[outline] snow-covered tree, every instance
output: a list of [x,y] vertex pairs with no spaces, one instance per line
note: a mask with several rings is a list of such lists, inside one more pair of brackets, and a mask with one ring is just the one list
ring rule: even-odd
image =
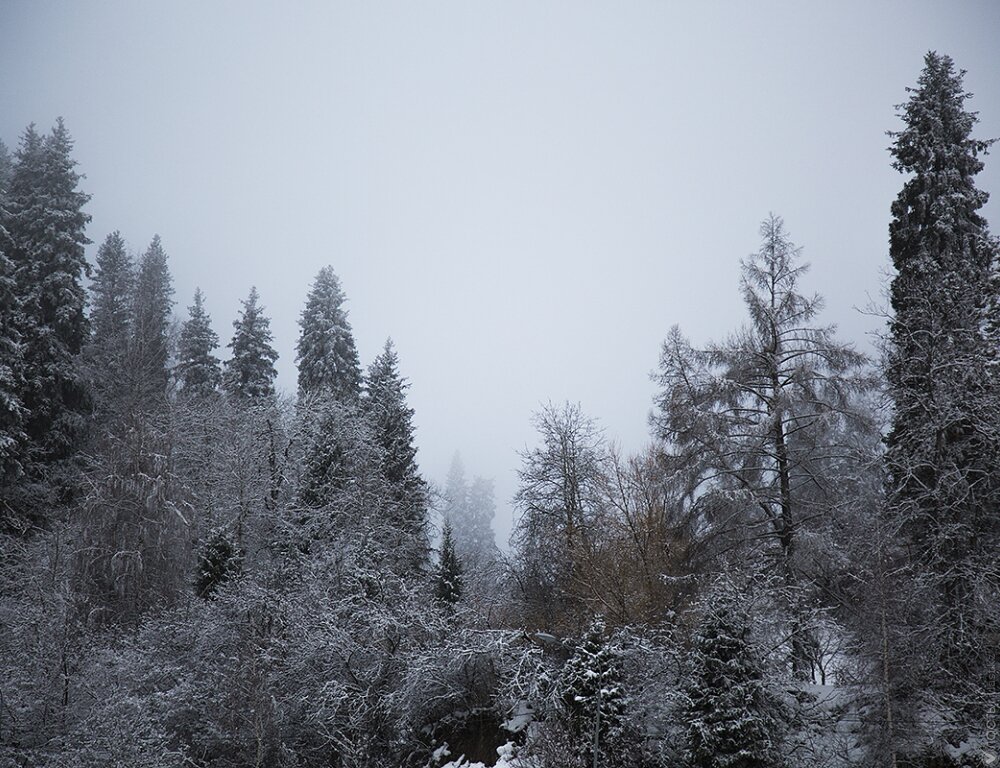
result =
[[[855,433],[871,431],[866,410],[858,398],[872,385],[865,356],[836,338],[835,327],[815,324],[822,305],[821,297],[801,294],[798,283],[808,267],[786,234],[781,218],[771,215],[761,225],[761,248],[742,262],[741,288],[750,323],[726,341],[695,350],[675,326],[663,346],[657,380],[661,387],[652,424],[677,472],[686,472],[716,536],[746,542],[763,542],[788,590],[795,591],[809,575],[797,551],[805,526],[836,513],[852,480],[863,472],[859,463],[852,460]],[[791,661],[796,673],[805,674],[808,667],[804,630],[799,610],[791,606]],[[829,482],[835,472],[845,480]]]
[[438,563],[435,574],[435,594],[438,599],[447,604],[454,605],[461,597],[463,590],[463,568],[456,552],[450,524],[446,521],[444,525]]
[[132,336],[130,357],[131,375],[135,384],[134,391],[139,403],[146,407],[164,402],[169,375],[168,365],[170,341],[169,335],[172,313],[172,282],[160,237],[156,234],[147,250],[139,260],[133,303]]
[[309,294],[299,322],[301,332],[297,346],[298,382],[300,395],[330,394],[343,402],[354,402],[361,393],[361,369],[351,327],[344,304],[346,299],[337,276],[328,265],[319,272]]
[[522,466],[518,473],[520,484],[513,502],[519,513],[512,538],[519,567],[518,581],[529,612],[536,615],[535,619],[551,627],[556,623],[569,620],[575,624],[572,614],[578,608],[586,590],[586,572],[595,534],[595,524],[603,507],[604,474],[607,452],[602,431],[593,420],[584,415],[579,405],[567,403],[560,407],[550,404],[534,416],[533,421],[539,433],[540,445],[521,454]]
[[407,406],[405,393],[409,385],[398,371],[398,358],[391,340],[387,340],[383,351],[369,367],[365,379],[365,388],[362,409],[374,430],[375,437],[383,452],[383,469],[395,501],[399,504],[414,535],[421,538],[426,536],[427,489],[416,462],[417,449],[414,441],[413,410]]
[[212,352],[219,346],[219,339],[211,325],[211,319],[204,307],[204,295],[200,289],[196,289],[192,304],[189,308],[189,316],[181,331],[178,346],[178,362],[175,369],[180,385],[180,394],[191,397],[203,397],[216,393],[221,383],[222,377],[220,361]]
[[228,346],[232,349],[232,358],[225,362],[223,384],[226,392],[237,399],[248,400],[273,397],[275,393],[274,380],[277,374],[273,365],[279,356],[272,346],[273,338],[268,317],[264,315],[255,286],[245,301],[240,316],[233,324],[235,331],[233,338]]
[[633,723],[629,721],[628,700],[623,682],[622,653],[614,638],[609,636],[603,621],[598,618],[592,621],[575,646],[572,655],[560,671],[556,683],[562,719],[572,734],[571,742],[583,765],[628,766],[637,764],[632,753],[638,751],[639,739]]
[[88,269],[84,249],[88,242],[84,230],[91,217],[82,210],[90,197],[77,188],[80,178],[71,155],[72,141],[60,118],[49,136],[41,137],[31,125],[24,133],[6,195],[5,251],[13,263],[16,289],[21,306],[20,319],[25,384],[20,398],[26,410],[25,428],[30,444],[31,459],[44,463],[68,457],[73,452],[82,433],[89,400],[77,358],[88,336],[83,279]]
[[207,599],[224,583],[238,576],[242,566],[243,553],[224,528],[214,528],[201,546],[195,580],[195,593],[200,597]]
[[115,408],[121,404],[113,402],[120,394],[123,381],[130,374],[128,358],[131,334],[135,281],[135,267],[120,233],[116,231],[108,235],[97,252],[97,265],[91,289],[91,309],[90,320],[92,332],[88,353],[97,395],[104,408]]
[[[997,372],[1000,308],[997,296],[997,244],[980,212],[988,196],[974,185],[990,142],[972,138],[977,114],[966,109],[962,75],[950,57],[929,52],[916,88],[899,108],[904,128],[892,134],[893,167],[909,176],[892,207],[890,253],[896,273],[891,284],[892,315],[886,365],[888,389],[894,408],[892,427],[887,439],[888,513],[905,549],[903,562],[913,589],[923,593],[925,598],[907,620],[918,640],[896,665],[918,674],[896,692],[906,710],[915,700],[945,692],[945,710],[963,709],[958,719],[972,726],[977,707],[968,705],[981,699],[994,658],[981,652],[998,630],[995,586],[998,576],[996,550],[1000,540],[1000,423],[1000,379]],[[913,733],[900,735],[904,742],[913,743]]]
[[14,266],[3,250],[3,218],[2,197],[0,197],[0,485],[6,487],[21,474],[25,436],[23,426],[27,414],[22,404],[20,395],[24,388],[23,373],[23,361],[19,330],[22,325],[21,308],[17,296],[14,275]]
[[780,749],[781,720],[776,699],[767,688],[762,660],[750,637],[750,619],[733,587],[725,585],[711,596],[694,637],[688,660],[688,675],[681,721],[685,734],[685,757],[688,768],[778,768],[783,765]]

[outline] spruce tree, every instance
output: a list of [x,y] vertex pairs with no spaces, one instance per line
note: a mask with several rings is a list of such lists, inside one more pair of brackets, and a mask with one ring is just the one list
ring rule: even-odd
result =
[[61,118],[49,136],[42,138],[31,125],[23,135],[6,195],[6,251],[13,264],[16,290],[21,306],[19,317],[23,357],[24,385],[20,399],[26,410],[25,429],[30,446],[30,457],[37,467],[68,457],[75,449],[82,432],[89,401],[78,358],[89,332],[84,310],[85,292],[81,281],[88,270],[83,247],[89,243],[84,230],[91,217],[82,210],[90,196],[78,190],[79,175],[71,156],[72,142]]
[[579,639],[572,655],[561,670],[557,684],[562,718],[571,734],[576,753],[586,765],[598,764],[604,766],[634,766],[638,761],[628,753],[636,747],[639,737],[628,718],[628,701],[623,684],[622,653],[612,638],[608,638],[604,621],[596,617]]
[[233,324],[235,331],[233,338],[228,346],[232,351],[232,357],[224,364],[223,387],[229,395],[240,400],[255,400],[274,397],[274,381],[277,375],[274,366],[278,356],[272,345],[273,338],[270,328],[270,322],[259,303],[259,296],[255,286],[245,301],[240,316]]
[[476,476],[468,488],[466,505],[462,515],[456,516],[454,521],[455,529],[456,548],[467,562],[489,560],[496,556],[497,551],[492,523],[496,513],[494,485],[492,480]]
[[353,402],[359,397],[361,386],[361,369],[351,327],[344,307],[345,297],[338,278],[330,266],[326,266],[320,271],[310,291],[299,322],[301,333],[297,346],[298,382],[300,396],[328,394],[343,402]]
[[205,397],[217,391],[222,377],[219,359],[211,353],[218,347],[219,341],[218,336],[211,327],[211,318],[205,310],[203,293],[198,288],[194,295],[194,302],[189,308],[189,318],[184,324],[180,335],[176,371],[180,384],[180,394],[191,397]]
[[445,483],[443,517],[452,527],[453,531],[462,529],[468,504],[468,486],[465,475],[465,470],[460,454],[457,450],[453,456]]
[[405,395],[408,384],[398,373],[398,359],[391,340],[387,340],[383,351],[369,367],[365,381],[365,396],[363,402],[363,410],[374,430],[375,437],[384,454],[384,472],[394,499],[401,507],[404,525],[416,536],[424,536],[427,501],[426,483],[420,476],[416,462],[417,449],[414,443],[413,410],[407,406]]
[[134,264],[126,249],[125,243],[119,232],[109,234],[98,250],[96,271],[91,289],[91,309],[90,320],[92,334],[88,350],[88,356],[99,406],[109,410],[120,406],[121,389],[125,380],[131,376],[129,358],[135,278]]
[[782,765],[778,744],[781,722],[777,714],[776,702],[765,686],[762,661],[751,642],[749,617],[731,587],[723,587],[713,597],[696,631],[688,660],[688,678],[685,689],[685,704],[681,718],[685,733],[685,763],[690,768],[777,768]]
[[[904,130],[892,133],[893,168],[909,176],[891,209],[890,253],[895,271],[890,294],[892,309],[886,376],[894,411],[887,446],[889,520],[899,533],[901,564],[914,589],[920,588],[926,598],[912,605],[910,635],[921,638],[903,650],[895,665],[909,679],[895,691],[902,710],[911,710],[917,698],[945,693],[935,704],[965,709],[959,720],[972,724],[969,702],[981,701],[992,661],[984,651],[998,630],[996,604],[982,602],[997,577],[995,552],[1000,540],[1000,443],[998,428],[998,308],[996,282],[997,245],[980,213],[988,197],[973,182],[991,142],[971,138],[977,114],[966,109],[963,76],[949,57],[929,52],[917,86],[899,108]],[[901,738],[912,744],[913,733]]]
[[23,368],[19,329],[22,325],[19,302],[16,293],[13,262],[6,256],[3,247],[4,239],[2,197],[0,197],[0,487],[9,487],[20,475],[23,469],[22,458],[26,437],[22,428],[27,414],[21,401],[20,394],[24,389]]
[[435,595],[439,600],[448,605],[454,605],[461,597],[463,590],[463,571],[461,563],[456,553],[450,524],[446,521],[444,525],[441,547],[435,577]]
[[132,334],[130,359],[137,395],[143,404],[163,403],[169,378],[169,334],[171,321],[173,288],[166,257],[160,238],[157,234],[139,261],[133,305]]
[[0,139],[0,208],[3,208],[3,202],[7,192],[13,172],[13,161],[9,151],[5,143]]

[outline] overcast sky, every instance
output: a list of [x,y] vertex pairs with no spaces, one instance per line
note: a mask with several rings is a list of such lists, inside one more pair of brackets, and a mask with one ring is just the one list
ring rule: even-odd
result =
[[[757,249],[759,221],[774,210],[813,266],[804,287],[826,295],[825,319],[861,346],[880,322],[857,311],[880,297],[887,269],[888,209],[903,180],[890,166],[885,131],[899,127],[894,108],[919,75],[927,49],[949,54],[966,70],[981,137],[1000,137],[1000,6],[998,2],[481,2],[59,2],[0,0],[0,137],[13,149],[29,121],[46,130],[62,114],[73,137],[92,216],[90,256],[107,233],[118,228],[137,252],[158,232],[169,255],[182,317],[197,285],[203,289],[219,335],[228,342],[240,301],[255,283],[270,314],[279,354],[279,387],[294,391],[297,321],[310,282],[329,263],[342,279],[359,350],[366,365],[392,335],[411,386],[423,472],[442,483],[454,450],[461,450],[468,473],[495,477],[499,502],[498,541],[507,541],[518,451],[534,441],[529,415],[545,401],[577,400],[628,451],[646,444],[653,386],[648,377],[668,328],[678,323],[696,343],[723,336],[743,321],[737,288],[739,259]],[[980,186],[1000,198],[1000,156],[979,177]],[[985,214],[1000,230],[1000,202],[992,201]]]

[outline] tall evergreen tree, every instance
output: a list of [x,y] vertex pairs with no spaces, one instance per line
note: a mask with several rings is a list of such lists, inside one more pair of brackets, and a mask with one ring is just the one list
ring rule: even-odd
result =
[[92,332],[88,353],[95,389],[95,395],[100,407],[111,408],[120,407],[120,395],[123,384],[131,375],[129,360],[135,278],[134,264],[126,249],[125,241],[116,230],[107,236],[97,252],[97,266],[91,290],[91,308],[90,321]]
[[462,514],[454,519],[456,548],[467,562],[488,560],[496,556],[497,551],[492,523],[496,513],[494,485],[492,480],[476,476],[469,487],[466,506]]
[[395,501],[400,505],[406,526],[416,535],[423,536],[426,520],[427,498],[426,482],[420,476],[416,461],[417,448],[414,443],[413,410],[407,406],[405,394],[408,384],[399,374],[397,356],[391,340],[387,340],[383,351],[369,367],[365,381],[365,396],[363,402],[363,410],[373,427],[376,438],[384,454],[384,471]]
[[163,402],[169,377],[168,363],[170,352],[170,329],[173,301],[173,289],[166,256],[160,238],[157,234],[139,261],[133,304],[132,337],[130,360],[137,394],[143,403]]
[[189,318],[184,324],[180,335],[178,353],[177,375],[180,382],[180,392],[184,395],[195,397],[204,397],[217,391],[222,377],[219,359],[211,353],[219,346],[218,336],[211,327],[211,318],[205,310],[203,293],[198,288],[194,295],[194,302],[189,308]]
[[460,453],[457,450],[453,456],[445,482],[443,502],[443,519],[452,526],[453,531],[464,517],[468,504],[468,486]]
[[5,223],[8,255],[13,262],[15,281],[21,305],[21,342],[23,346],[25,384],[21,397],[27,416],[25,423],[32,460],[44,464],[68,457],[75,448],[83,427],[83,417],[88,407],[88,397],[77,358],[88,336],[88,324],[84,313],[85,295],[82,280],[88,269],[83,247],[89,242],[84,230],[91,217],[82,210],[90,197],[78,189],[79,176],[71,156],[72,142],[61,118],[49,136],[42,138],[31,125],[23,135],[7,193]]
[[259,295],[255,286],[245,301],[240,316],[233,324],[235,331],[233,338],[228,347],[232,349],[232,358],[224,363],[223,385],[227,393],[238,399],[249,400],[274,397],[275,393],[274,383],[277,373],[273,365],[279,356],[272,346],[273,337],[270,328],[270,322],[259,303]]
[[22,426],[27,415],[21,401],[20,395],[24,388],[20,329],[23,321],[20,315],[20,303],[17,296],[14,275],[14,265],[4,252],[5,241],[3,195],[0,187],[0,487],[6,487],[21,474],[25,435]]
[[0,139],[0,207],[3,207],[3,201],[7,192],[13,172],[13,161],[9,151],[5,143]]
[[338,278],[331,267],[327,266],[320,271],[310,291],[299,323],[301,332],[297,346],[298,382],[300,395],[330,394],[343,402],[351,402],[358,398],[361,388],[361,369],[351,327],[344,304],[346,299]]
[[[905,128],[892,134],[893,167],[909,176],[891,209],[890,252],[896,273],[891,284],[892,317],[886,367],[889,393],[895,407],[886,450],[890,520],[896,525],[905,548],[903,563],[915,588],[922,589],[926,597],[910,620],[919,639],[908,659],[898,659],[898,666],[919,672],[897,691],[901,699],[921,698],[943,687],[952,690],[956,707],[967,708],[968,701],[980,700],[991,660],[982,650],[999,629],[996,599],[986,599],[999,575],[995,553],[1000,540],[1000,438],[998,431],[997,318],[995,279],[997,245],[979,212],[988,198],[973,182],[991,142],[971,138],[977,115],[966,110],[962,75],[948,56],[927,53],[924,69],[907,102],[898,107]],[[972,723],[968,709],[959,720]]]

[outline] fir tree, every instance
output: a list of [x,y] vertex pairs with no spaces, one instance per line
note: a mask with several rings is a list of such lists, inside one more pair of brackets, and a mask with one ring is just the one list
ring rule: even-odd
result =
[[384,454],[384,471],[394,499],[400,506],[404,519],[404,524],[416,537],[424,536],[427,501],[426,483],[421,477],[415,460],[417,449],[414,443],[413,410],[407,406],[405,394],[408,385],[398,372],[398,359],[391,340],[387,340],[383,352],[373,361],[366,374],[363,410],[374,429],[375,437]]
[[61,118],[49,136],[42,138],[31,125],[23,135],[6,196],[6,251],[13,263],[16,290],[21,306],[19,315],[25,384],[20,399],[26,410],[25,430],[30,444],[31,459],[41,465],[68,457],[73,452],[83,431],[83,418],[90,404],[77,358],[88,336],[88,326],[84,312],[85,296],[82,280],[88,269],[84,249],[88,242],[84,230],[91,217],[82,210],[90,197],[77,189],[80,176],[71,157],[72,142]]
[[232,351],[232,358],[225,363],[223,383],[226,392],[237,399],[248,400],[270,398],[275,395],[274,382],[277,374],[274,365],[278,356],[272,345],[273,338],[270,328],[270,321],[259,304],[259,294],[254,286],[245,302],[240,316],[233,324],[235,331],[233,338],[228,346]]
[[218,336],[211,327],[211,319],[204,307],[204,296],[199,288],[194,295],[194,302],[189,308],[189,318],[184,324],[180,335],[176,370],[180,385],[181,394],[192,397],[204,397],[216,392],[221,382],[222,377],[219,359],[211,353],[218,347],[219,341]]
[[[952,689],[956,706],[964,708],[986,689],[990,657],[982,651],[997,630],[995,601],[989,608],[982,601],[986,582],[997,577],[995,552],[1000,540],[1000,441],[997,430],[999,396],[996,364],[1000,310],[996,288],[997,244],[979,212],[988,198],[973,182],[991,142],[970,137],[978,117],[964,107],[970,95],[963,90],[963,75],[948,57],[932,52],[925,55],[925,67],[907,102],[898,106],[905,128],[892,134],[893,168],[909,176],[892,207],[890,254],[896,271],[890,295],[893,312],[886,366],[889,393],[895,407],[887,443],[888,511],[906,549],[902,563],[914,585],[931,591],[909,620],[918,640],[895,663],[910,678],[895,691],[899,699],[928,696],[943,686]],[[969,710],[959,719],[972,723]],[[901,738],[912,744],[913,733]]]
[[777,768],[782,765],[778,745],[781,722],[777,714],[776,702],[765,686],[762,662],[750,640],[749,618],[731,588],[724,588],[715,595],[697,629],[689,656],[689,676],[685,693],[686,704],[682,714],[686,747],[686,765],[690,768]]
[[460,600],[463,590],[463,571],[461,563],[456,553],[450,524],[446,521],[444,525],[441,547],[435,577],[435,594],[439,600],[448,605],[453,605]]
[[160,238],[156,235],[139,262],[133,305],[132,334],[130,362],[136,387],[136,393],[142,403],[147,404],[163,402],[169,377],[168,367],[173,288],[166,257]]
[[299,323],[301,332],[297,346],[298,382],[300,395],[330,394],[343,402],[352,402],[359,397],[361,386],[361,371],[351,327],[344,306],[345,298],[338,277],[328,265],[320,271],[310,291]]
[[115,231],[107,236],[97,252],[97,267],[91,290],[92,308],[90,318],[92,333],[88,353],[97,399],[106,409],[118,407],[123,383],[131,374],[128,358],[132,323],[132,308],[135,279],[134,265],[126,250],[125,243],[119,232]]

